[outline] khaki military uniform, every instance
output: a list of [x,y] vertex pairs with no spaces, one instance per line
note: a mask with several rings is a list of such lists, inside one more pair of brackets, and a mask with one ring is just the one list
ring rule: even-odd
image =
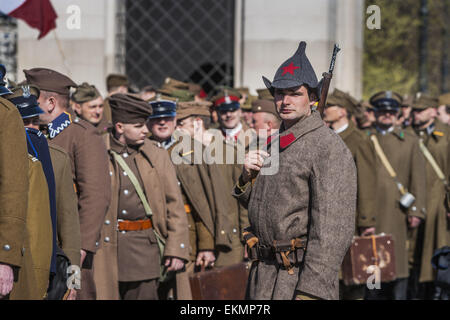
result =
[[[420,266],[420,282],[429,282],[434,280],[435,274],[431,264],[431,259],[433,254],[436,249],[446,246],[450,246],[450,234],[449,221],[447,218],[447,211],[445,205],[445,200],[446,191],[443,183],[439,179],[435,171],[426,159],[426,175],[427,179],[426,190],[426,197],[427,201],[425,222],[423,240],[421,253]],[[450,131],[448,126],[436,120],[432,132],[428,133],[427,130],[417,131],[417,136],[423,140],[426,147],[436,161],[448,181],[450,177]]]
[[13,289],[10,295],[10,299],[30,299],[37,298],[32,287],[35,283],[33,281],[33,271],[31,263],[31,257],[28,253],[29,244],[26,233],[26,222],[28,202],[28,191],[29,187],[27,145],[22,119],[16,107],[7,100],[0,98],[0,204],[0,262],[12,266],[15,273]]
[[92,125],[85,121],[75,116],[74,112],[70,112],[72,121],[69,125],[53,138],[49,138],[51,142],[61,147],[69,154],[71,162],[73,180],[75,185],[78,197],[78,208],[81,236],[81,248],[88,252],[82,271],[82,278],[81,289],[78,296],[81,299],[95,299],[95,285],[93,281],[92,264],[93,255],[97,251],[101,227],[110,202],[110,181],[107,169],[107,156],[106,149],[104,144]]
[[[216,216],[222,221],[219,223],[222,227],[216,231],[216,247],[217,255],[215,265],[218,267],[231,265],[237,263],[242,262],[244,257],[244,247],[242,235],[245,228],[249,226],[248,216],[248,212],[244,205],[240,204],[228,191],[224,195],[223,199],[226,210]],[[222,178],[225,190],[231,190],[238,180],[243,168],[243,153],[239,156],[236,146],[222,138],[220,132],[216,132],[211,144],[205,149],[206,159],[207,163],[216,163],[219,172]],[[216,149],[223,150],[223,158],[216,157]],[[217,237],[222,237],[220,242],[224,245],[217,245]]]
[[376,184],[376,172],[373,170],[375,162],[375,151],[367,135],[363,132],[357,129],[353,122],[349,120],[349,125],[347,129],[340,133],[339,135],[349,149],[355,161],[358,175],[358,191],[356,216],[355,235],[358,235],[359,228],[366,227],[366,228],[375,226],[376,206],[375,202]]
[[[212,196],[212,188],[207,169],[200,164],[194,165],[194,148],[186,152],[183,152],[187,150],[181,150],[177,153],[184,162],[180,164],[174,164],[179,184],[188,221],[189,235],[189,248],[190,258],[185,267],[186,271],[177,273],[176,280],[176,297],[180,300],[192,300],[191,290],[188,276],[194,273],[195,263],[198,252],[202,250],[214,251],[214,235],[215,231],[213,217],[215,209],[210,207],[215,205],[214,198],[208,198],[207,195]],[[167,150],[170,156],[173,151],[178,152],[179,140]]]
[[425,164],[425,160],[419,149],[418,139],[412,133],[396,127],[392,133],[383,134],[374,129],[370,133],[375,134],[378,139],[379,143],[390,163],[397,175],[397,178],[408,191],[414,195],[416,199],[412,206],[408,209],[404,209],[399,202],[401,195],[396,184],[377,155],[375,169],[377,175],[376,208],[376,232],[390,234],[393,236],[395,246],[396,272],[397,279],[403,279],[408,277],[408,248],[409,244],[408,237],[408,216],[415,216],[421,218],[425,218],[426,194],[425,186],[426,178],[424,168]]
[[28,196],[27,224],[27,234],[29,241],[29,252],[32,262],[36,284],[36,294],[38,299],[43,299],[47,291],[50,273],[50,265],[52,252],[53,240],[52,223],[50,213],[50,205],[49,201],[48,188],[42,187],[47,185],[47,183],[42,166],[39,160],[29,154],[29,180],[30,184]]
[[49,143],[49,150],[55,177],[57,224],[57,240],[59,246],[67,256],[73,265],[80,265],[80,245],[81,247],[80,225],[78,211],[78,201],[73,182],[70,158],[66,151],[53,143]]
[[[119,285],[121,298],[130,299],[157,298],[155,291],[160,273],[160,254],[153,229],[137,231],[117,232],[117,219],[132,220],[142,220],[147,218],[142,204],[135,191],[134,187],[111,155],[109,164],[111,178],[112,202],[102,226],[100,247],[96,255],[94,275],[99,299],[119,299]],[[188,223],[174,169],[168,156],[167,151],[160,148],[155,143],[148,140],[137,150],[127,147],[111,137],[111,148],[122,156],[140,181],[153,213],[152,219],[153,227],[166,241],[164,252],[164,257],[177,257],[185,260],[189,260],[189,246]],[[138,288],[142,285],[142,290],[132,290],[130,284]]]
[[[375,152],[367,136],[362,131],[358,130],[352,121],[349,121],[348,128],[338,134],[342,139],[351,152],[357,168],[358,190],[355,226],[355,235],[358,236],[360,228],[375,227],[376,204],[375,203],[376,181],[376,172],[373,170],[375,161]],[[340,281],[340,292],[341,299],[363,299],[365,286],[346,286]]]

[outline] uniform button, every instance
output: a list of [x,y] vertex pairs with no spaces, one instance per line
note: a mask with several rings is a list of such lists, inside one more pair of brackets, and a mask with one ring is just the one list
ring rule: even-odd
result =
[[125,158],[127,158],[129,156],[128,153],[124,153],[123,156]]
[[127,232],[124,230],[120,232],[123,234],[125,234]]
[[192,225],[188,224],[188,228],[191,228],[191,226]]
[[75,118],[74,121],[74,122],[78,123],[79,122],[79,118]]
[[113,176],[113,172],[111,171],[109,172],[110,176]]
[[226,233],[225,232],[224,230],[221,230],[221,233],[222,235]]
[[105,237],[104,241],[107,242],[111,241],[110,240],[110,238],[109,237]]
[[422,208],[421,210],[425,215],[426,213],[426,208]]
[[181,242],[180,247],[184,249],[185,247],[184,243],[182,243]]
[[180,181],[177,181],[178,185],[180,186],[181,185]]
[[127,211],[126,210],[122,210],[122,214],[125,215],[127,214]]
[[95,245],[97,248],[99,246],[99,242],[96,242]]
[[416,206],[414,206],[410,209],[413,211],[416,211],[417,210]]
[[124,170],[123,175],[126,176],[127,176],[127,174]]
[[24,248],[23,247],[21,251],[22,255],[24,255],[26,249]]
[[110,220],[106,220],[105,223],[106,225],[110,225]]
[[126,188],[124,191],[125,196],[126,195],[130,194],[129,193],[129,192]]
[[9,251],[11,249],[10,245],[6,244],[6,246],[5,244],[3,248],[5,251]]
[[233,233],[235,233],[237,232],[237,229],[233,228],[232,232],[233,230]]

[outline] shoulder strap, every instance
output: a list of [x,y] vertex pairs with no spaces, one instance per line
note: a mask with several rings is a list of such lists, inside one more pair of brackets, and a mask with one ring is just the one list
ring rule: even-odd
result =
[[[114,158],[118,163],[122,169],[126,172],[136,191],[144,207],[147,216],[152,220],[152,211],[150,207],[147,199],[136,177],[130,168],[119,154],[112,150],[110,150]],[[158,233],[153,226],[153,231],[155,235],[157,240],[157,244],[160,252],[161,264],[164,255],[165,243],[165,239]],[[160,282],[164,281],[167,277],[167,269],[161,266],[160,267]]]
[[427,160],[430,164],[440,180],[442,181],[445,186],[447,186],[447,182],[444,174],[440,168],[438,164],[434,158],[431,153],[425,145],[423,141],[420,137],[419,141],[419,145],[420,149],[424,155]]
[[150,207],[147,199],[144,193],[138,180],[133,172],[119,154],[112,150],[111,149],[111,154],[112,152],[114,158],[118,163],[122,169],[126,172],[134,187],[144,207],[147,216],[152,216],[152,211]]
[[399,190],[403,196],[406,192],[406,191],[402,184],[397,180],[397,176],[395,171],[391,165],[380,145],[377,138],[375,134],[373,134],[369,136],[374,145],[375,150],[379,157],[389,174],[395,181]]

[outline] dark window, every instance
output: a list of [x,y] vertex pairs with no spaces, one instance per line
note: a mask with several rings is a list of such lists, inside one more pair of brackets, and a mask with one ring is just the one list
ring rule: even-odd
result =
[[209,0],[132,0],[125,3],[126,16],[125,21],[125,59],[126,73],[133,84],[141,88],[149,84],[160,86],[166,77],[172,77],[178,80],[199,83],[208,93],[215,85],[224,85],[233,86],[234,28],[234,0],[213,1]]

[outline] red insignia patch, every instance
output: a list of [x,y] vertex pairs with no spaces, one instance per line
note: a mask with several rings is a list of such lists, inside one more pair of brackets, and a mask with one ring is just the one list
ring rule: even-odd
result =
[[266,145],[269,145],[271,143],[272,137],[273,136],[269,136],[267,139]]
[[285,148],[291,144],[291,143],[295,141],[295,137],[293,133],[291,133],[285,136],[280,137],[280,147],[284,149]]
[[284,67],[282,67],[283,71],[282,76],[283,76],[288,73],[291,73],[289,74],[294,75],[294,73],[295,69],[299,69],[301,67],[295,66],[294,65],[292,61],[288,66]]

